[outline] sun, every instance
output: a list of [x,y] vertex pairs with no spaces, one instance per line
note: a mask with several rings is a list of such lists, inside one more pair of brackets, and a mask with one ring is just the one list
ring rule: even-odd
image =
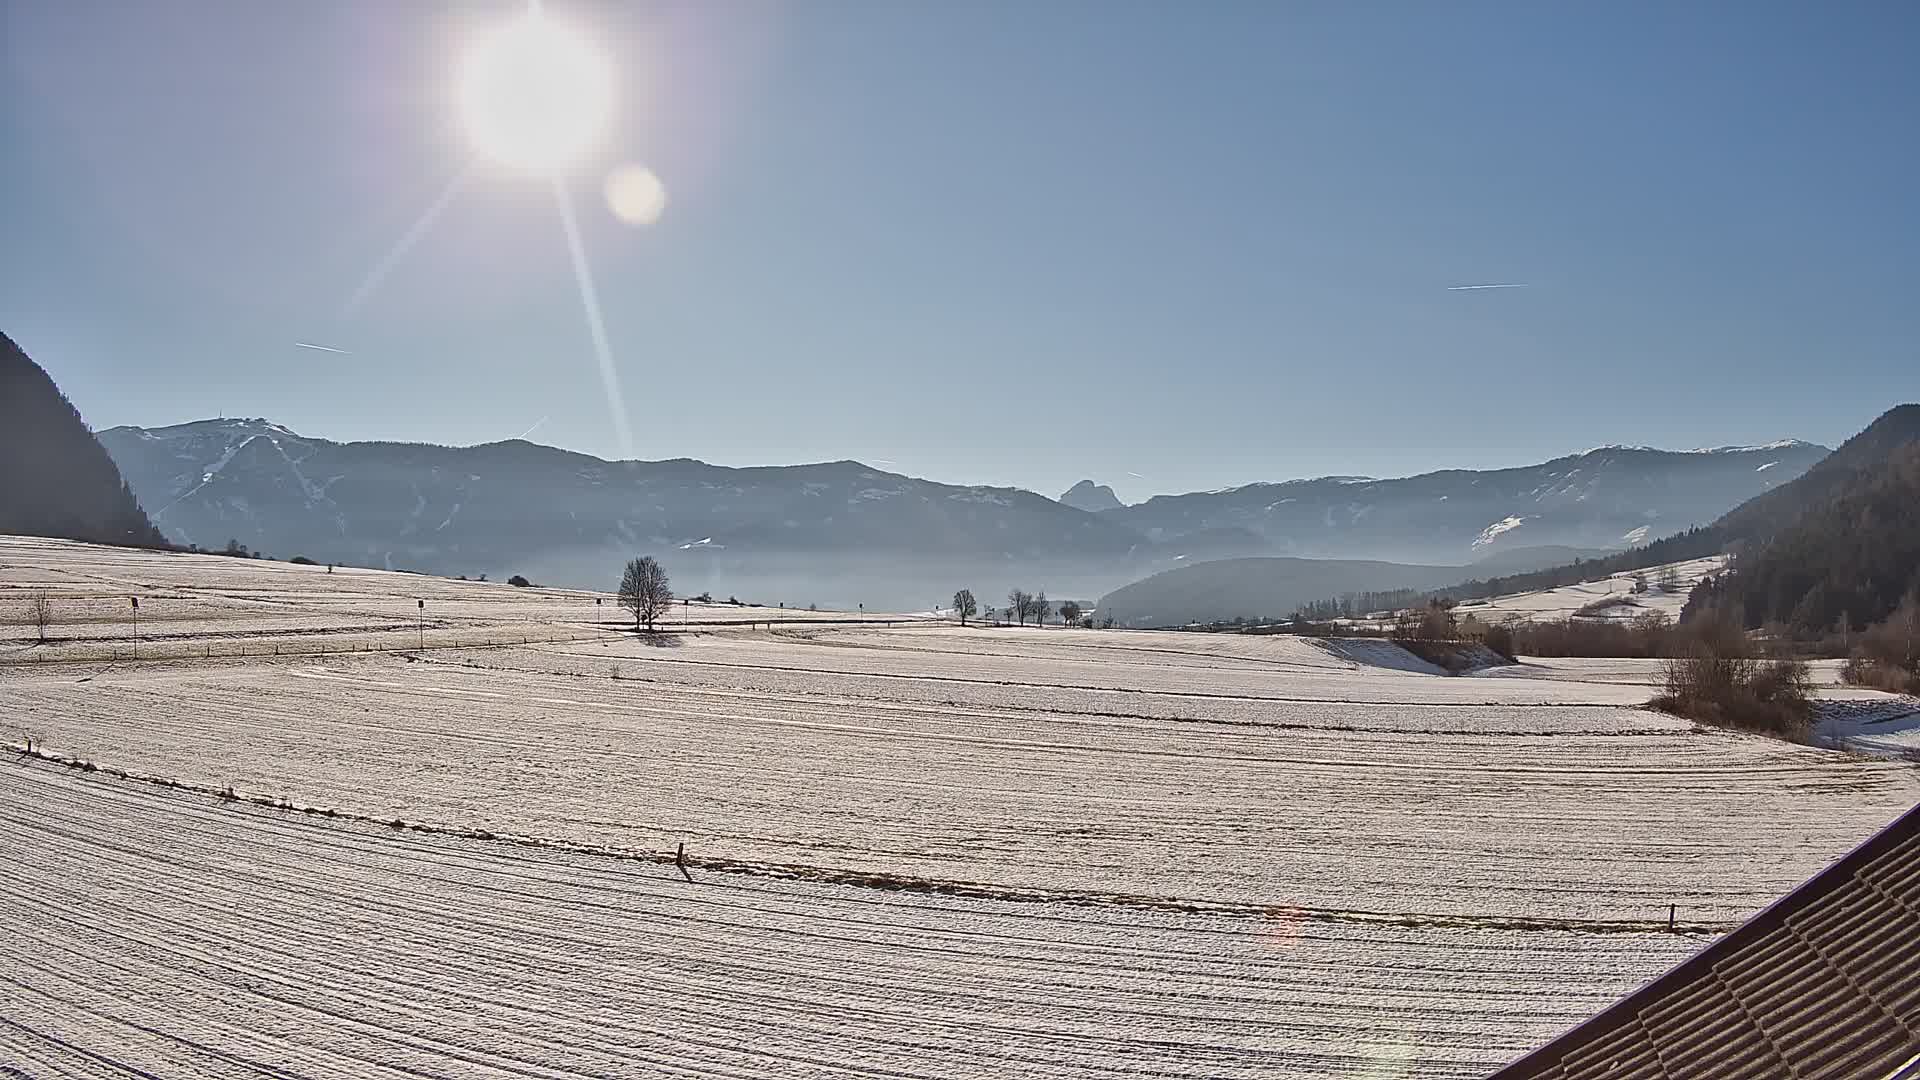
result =
[[481,153],[511,167],[542,174],[556,174],[583,157],[603,136],[611,115],[613,94],[612,70],[605,56],[583,35],[535,11],[480,36],[469,49],[459,67],[457,89],[459,113],[467,133]]

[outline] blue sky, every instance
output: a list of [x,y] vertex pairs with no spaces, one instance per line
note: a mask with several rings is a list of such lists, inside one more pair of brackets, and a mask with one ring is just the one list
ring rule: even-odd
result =
[[[550,11],[595,35],[620,68],[618,113],[605,147],[571,176],[640,455],[752,465],[854,457],[937,479],[1058,490],[1087,475],[1129,497],[1266,479],[1520,464],[1610,441],[1682,447],[1799,437],[1834,443],[1920,389],[1919,6],[1908,4],[1053,3],[549,4]],[[473,155],[454,121],[448,86],[463,44],[515,4],[0,1],[0,188],[8,254],[0,264],[0,325],[49,369],[95,426],[259,414],[311,435],[472,443],[520,435],[609,456],[618,450],[550,189],[485,163],[355,314],[345,301]],[[601,177],[621,162],[652,167],[672,196],[653,226],[622,225],[599,199]],[[1447,291],[1480,282],[1525,282],[1524,290]]]

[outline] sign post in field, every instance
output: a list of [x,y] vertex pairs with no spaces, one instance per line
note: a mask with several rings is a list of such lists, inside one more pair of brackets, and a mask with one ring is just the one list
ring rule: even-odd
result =
[[139,640],[138,631],[138,615],[139,605],[137,596],[130,597],[132,617],[133,643],[132,647],[133,659],[137,661]]
[[414,603],[420,605],[420,652],[427,652],[427,602],[423,600],[415,600]]

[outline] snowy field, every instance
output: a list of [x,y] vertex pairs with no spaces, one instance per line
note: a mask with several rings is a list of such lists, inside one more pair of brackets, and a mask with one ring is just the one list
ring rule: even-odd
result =
[[[588,640],[615,635],[632,623],[612,594],[530,587],[356,568],[315,566],[214,556],[104,549],[80,543],[0,536],[0,660],[61,661],[309,655],[561,640]],[[691,602],[676,605],[663,624],[708,627],[759,622],[858,621],[857,614]],[[46,595],[53,616],[46,645],[25,615],[30,598]],[[925,620],[926,616],[894,615],[894,622]],[[609,581],[616,582],[620,567],[609,566]]]
[[1279,909],[1259,918],[952,897],[702,872],[690,886],[670,866],[393,830],[205,799],[54,766],[10,765],[0,791],[0,918],[0,1061],[25,1076],[574,1077],[1097,1077],[1474,1076],[1539,1033],[1563,1027],[1698,944],[1689,937],[1636,931],[1605,935],[1325,922]]
[[[72,601],[138,594],[202,601],[160,658],[110,660],[85,641],[39,647],[18,623],[0,627],[0,740],[35,748],[0,767],[0,1076],[322,1076],[1463,1077],[1478,1075],[1644,981],[1823,866],[1920,799],[1915,766],[1715,731],[1642,710],[1652,669],[1623,661],[1547,661],[1454,679],[1382,656],[1292,638],[1106,631],[777,621],[798,614],[694,606],[691,629],[651,643],[598,624],[588,594],[0,539],[0,620],[13,618],[21,590],[60,582]],[[432,607],[470,603],[423,650],[230,655],[220,641],[386,640],[342,620],[403,616],[420,596]],[[1859,724],[1887,723],[1885,700],[1855,697]],[[684,843],[693,884],[670,862]]]
[[[1573,617],[1593,605],[1604,605],[1581,617],[1624,621],[1656,612],[1676,621],[1691,589],[1702,579],[1719,573],[1727,562],[1722,555],[1652,567],[1641,571],[1619,573],[1597,581],[1479,600],[1463,601],[1456,610],[1462,616],[1470,614],[1488,622],[1561,620]],[[1643,579],[1649,588],[1637,595],[1633,590],[1635,577]]]

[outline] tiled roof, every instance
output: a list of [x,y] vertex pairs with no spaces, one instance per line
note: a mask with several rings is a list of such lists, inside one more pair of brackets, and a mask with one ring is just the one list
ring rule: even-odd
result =
[[1888,1080],[1920,1075],[1920,806],[1740,927],[1601,1013],[1493,1074],[1490,1080],[1773,1080]]

